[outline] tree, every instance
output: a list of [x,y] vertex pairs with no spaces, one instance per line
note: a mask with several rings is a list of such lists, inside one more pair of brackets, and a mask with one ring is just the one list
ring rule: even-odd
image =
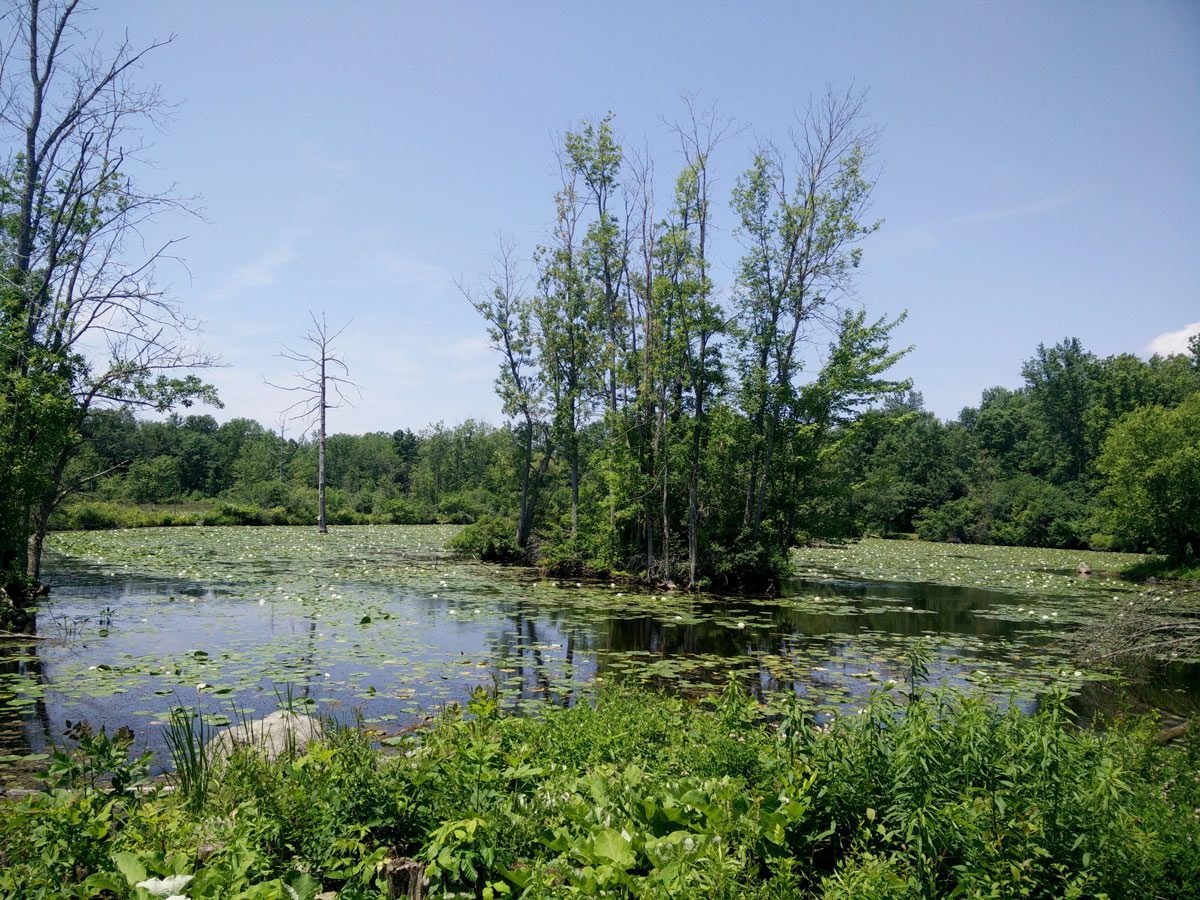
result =
[[80,444],[80,429],[89,412],[106,404],[166,409],[198,399],[216,400],[211,388],[181,371],[208,364],[210,360],[187,344],[193,325],[153,278],[175,242],[169,241],[145,251],[140,229],[157,214],[187,207],[175,194],[139,189],[133,174],[144,146],[140,129],[159,120],[164,108],[157,87],[137,88],[132,77],[160,41],[138,48],[125,41],[110,50],[92,45],[78,27],[79,0],[12,3],[5,18],[11,28],[0,52],[0,129],[8,152],[0,176],[0,491],[5,499],[0,517],[0,573],[13,591],[39,573],[42,542],[50,514],[65,495],[64,472]]
[[[348,402],[344,390],[350,387],[357,387],[350,379],[347,364],[333,352],[333,344],[349,326],[349,322],[334,331],[330,331],[323,313],[319,321],[310,311],[311,328],[301,336],[302,348],[296,351],[286,346],[279,355],[304,367],[295,373],[296,383],[289,386],[271,385],[276,387],[301,394],[301,398],[284,410],[292,418],[317,427],[317,444],[318,530],[322,535],[328,532],[326,508],[327,468],[326,452],[327,422],[327,411]],[[329,403],[331,395],[337,398],[338,403]]]
[[496,381],[496,390],[502,402],[504,414],[516,419],[519,444],[517,467],[518,503],[515,540],[522,551],[528,546],[540,493],[553,455],[552,431],[544,405],[545,389],[540,375],[541,355],[534,329],[534,306],[524,294],[524,280],[518,275],[512,247],[503,242],[489,278],[490,292],[481,296],[461,284],[459,289],[488,324],[488,335],[494,350],[501,355],[500,372]]
[[725,334],[730,322],[713,296],[708,253],[712,222],[709,164],[716,147],[735,130],[732,120],[719,116],[714,106],[698,112],[693,96],[684,96],[689,121],[675,125],[685,164],[676,187],[676,218],[674,233],[681,238],[679,263],[674,270],[674,280],[682,292],[676,320],[683,354],[683,378],[691,398],[691,419],[687,463],[688,501],[687,516],[688,588],[696,588],[698,578],[701,522],[700,501],[702,461],[708,439],[709,402],[724,379],[718,339]]
[[1115,537],[1140,548],[1150,547],[1179,562],[1200,556],[1200,394],[1194,394],[1172,410],[1156,406],[1140,407],[1124,417],[1109,431],[1096,466],[1104,478],[1103,498],[1108,501],[1101,518]]
[[881,224],[864,219],[873,186],[867,167],[877,139],[877,130],[864,124],[865,95],[848,92],[839,96],[830,89],[808,112],[791,137],[791,156],[765,143],[735,187],[733,201],[746,251],[738,275],[742,406],[750,422],[750,464],[746,479],[743,522],[751,543],[759,541],[772,487],[787,481],[777,478],[777,463],[789,438],[790,420],[797,403],[795,380],[801,368],[800,352],[815,325],[838,323],[837,301],[853,290],[853,273],[860,261],[859,242]]
[[548,246],[540,248],[537,255],[539,295],[534,306],[540,344],[539,351],[551,405],[555,445],[562,448],[569,470],[570,506],[570,536],[573,542],[578,535],[581,470],[581,430],[590,417],[599,389],[598,351],[606,345],[600,335],[604,324],[597,321],[596,308],[591,302],[582,265],[579,229],[584,213],[584,203],[578,192],[579,173],[568,160],[561,160],[562,187],[556,196],[556,220]]
[[1098,364],[1094,355],[1085,350],[1078,338],[1067,338],[1050,348],[1039,343],[1035,356],[1026,362],[1022,369],[1029,395],[1040,415],[1042,424],[1058,443],[1066,462],[1065,479],[1070,480],[1083,475],[1091,461],[1087,441],[1086,417],[1093,400]]

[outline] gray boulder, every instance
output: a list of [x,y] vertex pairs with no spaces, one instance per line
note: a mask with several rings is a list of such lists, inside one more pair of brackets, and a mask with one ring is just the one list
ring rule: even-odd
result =
[[319,721],[309,716],[286,711],[279,711],[258,719],[251,719],[230,727],[213,738],[207,746],[208,759],[213,763],[227,759],[234,749],[249,746],[271,760],[294,753],[302,753],[309,743],[320,739],[323,735],[323,727]]

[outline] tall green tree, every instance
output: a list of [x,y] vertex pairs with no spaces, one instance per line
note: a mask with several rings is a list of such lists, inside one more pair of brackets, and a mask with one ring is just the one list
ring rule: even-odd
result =
[[578,191],[579,172],[565,161],[562,167],[563,184],[555,198],[556,216],[549,243],[539,249],[537,256],[539,290],[535,308],[541,345],[540,350],[552,412],[555,445],[561,448],[568,469],[570,498],[569,533],[572,541],[578,536],[580,488],[583,462],[581,431],[592,415],[600,384],[598,353],[604,346],[604,325],[591,298],[581,260],[581,223],[585,214],[584,203]]
[[1078,338],[1067,338],[1051,347],[1039,344],[1035,355],[1024,364],[1022,370],[1029,396],[1040,415],[1041,422],[1052,440],[1056,441],[1065,464],[1056,477],[1062,480],[1072,480],[1084,474],[1091,460],[1087,435],[1087,414],[1093,403],[1098,363],[1094,355],[1085,350]]
[[535,332],[536,307],[525,294],[525,280],[518,275],[513,248],[503,242],[489,278],[488,290],[483,296],[460,284],[461,290],[488,325],[488,334],[492,347],[502,357],[495,386],[505,415],[515,420],[518,446],[516,472],[518,498],[515,531],[516,546],[524,550],[528,545],[554,448],[552,427],[545,404],[546,390],[542,360],[543,345]]
[[1103,497],[1107,501],[1101,517],[1111,532],[1121,540],[1142,549],[1149,547],[1164,553],[1177,562],[1200,557],[1200,392],[1171,410],[1156,406],[1139,407],[1120,420],[1109,432],[1096,466],[1104,477]]
[[790,155],[764,143],[734,189],[733,203],[745,249],[738,276],[741,404],[749,420],[750,466],[746,477],[743,523],[751,543],[759,541],[772,487],[778,485],[778,458],[789,437],[790,419],[797,402],[796,379],[802,368],[801,352],[816,327],[837,320],[836,303],[853,290],[853,274],[861,259],[860,241],[880,226],[866,219],[873,183],[868,164],[876,142],[876,131],[865,123],[863,94],[829,92],[812,105],[792,136]]

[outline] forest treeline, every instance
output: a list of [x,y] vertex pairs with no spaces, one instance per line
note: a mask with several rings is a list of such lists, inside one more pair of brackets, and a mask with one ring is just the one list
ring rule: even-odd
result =
[[[1070,339],[1037,350],[1022,366],[1023,385],[984,390],[979,403],[946,422],[924,409],[918,392],[895,395],[830,429],[827,443],[801,501],[792,540],[914,533],[930,540],[1096,549],[1169,549],[1161,531],[1148,530],[1122,508],[1113,490],[1131,479],[1119,467],[1134,458],[1127,444],[1139,435],[1161,445],[1168,415],[1191,416],[1185,439],[1200,427],[1200,353],[1144,359],[1128,354],[1100,358]],[[97,412],[87,421],[85,446],[76,463],[78,473],[109,472],[86,483],[58,515],[57,527],[99,528],[135,524],[312,524],[316,514],[316,450],[312,440],[283,437],[249,419],[220,423],[206,414],[144,422],[126,411]],[[522,429],[468,420],[451,428],[439,423],[421,431],[330,436],[328,448],[330,518],[333,523],[476,523],[474,539],[495,553],[515,552]],[[535,531],[549,559],[570,518],[570,474],[562,459],[548,465]],[[597,422],[582,431],[581,492],[590,521],[595,497],[604,489],[603,427]],[[1179,459],[1163,474],[1164,490],[1177,492],[1177,505],[1196,495],[1200,480]],[[1141,470],[1153,477],[1153,463],[1145,462]]]
[[[919,535],[930,539],[1058,546],[1153,548],[1181,560],[1200,551],[1200,352],[1144,361],[1130,354],[1100,359],[1072,339],[1035,350],[1018,389],[994,388],[955,421],[940,422],[892,367],[908,350],[894,345],[904,316],[872,318],[858,297],[856,276],[866,241],[882,224],[870,216],[878,133],[866,116],[863,94],[830,90],[813,100],[781,143],[762,138],[721,193],[711,172],[736,129],[731,121],[684,98],[675,171],[663,182],[647,155],[623,147],[610,114],[564,131],[554,147],[560,180],[548,205],[553,225],[525,254],[502,242],[491,273],[460,289],[482,318],[498,362],[497,390],[506,422],[328,438],[329,522],[466,523],[457,545],[490,558],[529,561],[558,572],[630,574],[659,584],[734,590],[767,589],[790,572],[789,550],[801,541],[869,533]],[[45,236],[39,257],[20,252],[0,309],[5,352],[0,408],[4,415],[0,565],[16,597],[36,580],[45,528],[201,523],[309,523],[317,517],[319,448],[240,418],[221,425],[207,415],[141,422],[132,409],[170,410],[216,396],[197,376],[177,374],[212,361],[188,349],[186,320],[149,283],[130,285],[100,252],[94,265],[118,280],[97,293],[78,293],[79,276],[59,247],[90,234],[85,220],[42,236],[40,208],[25,202],[46,176],[18,167],[0,197],[21,247]],[[107,370],[78,353],[82,335],[128,293],[140,299]],[[131,202],[105,180],[89,197],[123,215]],[[741,249],[731,265],[712,246],[716,232],[731,234]],[[323,354],[311,395],[323,411],[328,377]],[[84,202],[69,191],[55,201],[66,211]],[[28,50],[36,57],[38,21],[32,20]],[[179,341],[164,345],[166,321]]]

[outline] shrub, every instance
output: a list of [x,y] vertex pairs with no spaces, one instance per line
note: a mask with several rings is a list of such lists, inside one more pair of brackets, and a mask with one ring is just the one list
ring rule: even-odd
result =
[[485,516],[460,530],[448,543],[450,549],[471,554],[487,561],[518,561],[526,555],[516,543],[516,522],[509,518],[497,516]]
[[[133,793],[146,762],[127,757],[128,739],[98,739],[56,759],[57,784],[0,807],[0,897],[136,897],[130,886],[148,875],[191,877],[185,893],[193,899],[301,896],[332,889],[349,900],[389,896],[381,864],[389,854],[417,857],[427,868],[432,896],[761,898],[962,896],[983,897],[1197,896],[1200,868],[1196,811],[1200,806],[1200,735],[1178,750],[1155,745],[1148,721],[1108,723],[1102,732],[1074,727],[1063,694],[1050,693],[1031,714],[978,696],[912,686],[902,693],[878,692],[864,710],[814,727],[794,694],[773,702],[769,717],[732,682],[718,699],[698,705],[619,684],[587,703],[524,719],[504,715],[504,698],[478,688],[464,709],[451,705],[426,731],[384,739],[401,752],[383,755],[357,730],[333,730],[303,755],[269,762],[251,752],[234,753],[218,778],[190,791]],[[912,654],[912,680],[919,681],[923,662]]]

